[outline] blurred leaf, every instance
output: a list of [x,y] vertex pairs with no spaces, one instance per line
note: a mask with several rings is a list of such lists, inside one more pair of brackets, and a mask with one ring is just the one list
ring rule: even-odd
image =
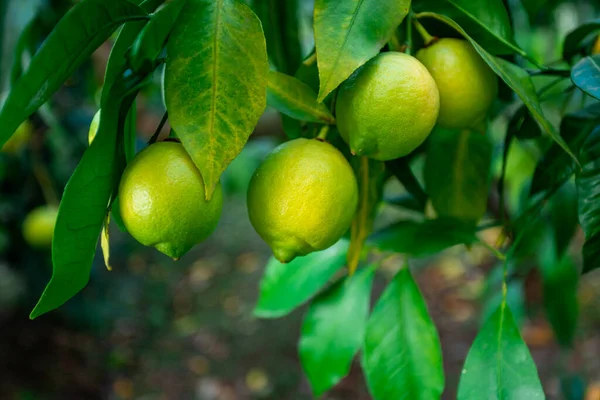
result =
[[539,138],[542,134],[540,127],[535,121],[531,114],[528,110],[526,106],[522,105],[515,113],[509,122],[508,131],[512,132],[516,137],[522,140]]
[[427,155],[424,172],[426,189],[435,209],[440,216],[457,218],[466,222],[476,223],[485,213],[487,209],[487,199],[489,188],[489,178],[492,154],[492,146],[487,136],[475,131],[465,130],[461,131],[440,129],[435,129],[429,138]]
[[136,5],[126,0],[86,0],[75,5],[60,21],[33,58],[29,67],[18,80],[12,88],[0,112],[0,148],[24,120],[39,108],[63,83],[112,33],[120,25],[131,20],[146,18],[146,13]]
[[408,13],[410,5],[410,0],[316,0],[314,11],[314,28],[320,84],[318,99],[321,102],[359,67],[378,54],[381,49],[389,40],[397,27]]
[[110,264],[110,253],[109,232],[110,216],[110,212],[107,212],[105,220],[102,226],[102,230],[100,235],[101,241],[101,248],[105,265],[108,271],[112,271],[112,268]]
[[600,19],[596,19],[583,24],[578,27],[568,34],[565,39],[563,46],[563,59],[570,61],[579,53],[580,49],[581,42],[594,32],[600,31]]
[[378,205],[382,198],[385,173],[385,167],[384,163],[379,161],[370,159],[366,157],[352,157],[351,162],[357,178],[359,193],[359,200],[356,214],[352,222],[351,229],[351,238],[349,250],[347,256],[348,269],[352,275],[358,266],[365,241],[373,229],[373,223]]
[[[498,308],[501,304],[503,300],[502,287],[503,270],[502,265],[498,265],[489,275],[487,281],[486,297],[482,305],[481,318],[481,325],[485,324]],[[524,287],[523,281],[515,279],[508,281],[506,300],[508,306],[512,311],[517,326],[520,326],[526,314],[526,309]]]
[[502,400],[517,399],[524,399],[533,400],[546,398],[537,374],[536,366],[520,334],[509,307],[503,302],[480,330],[468,354],[463,368],[458,390],[458,400],[478,400],[485,398]]
[[470,244],[474,243],[478,240],[475,234],[475,228],[470,224],[466,224],[460,221],[447,218],[441,219],[425,220],[424,222],[408,221],[401,221],[388,227],[376,232],[369,238],[368,243],[382,251],[389,251],[406,254],[419,257],[431,255],[458,244]]
[[532,116],[547,134],[557,143],[576,161],[576,156],[558,133],[554,127],[545,116],[541,107],[539,99],[535,88],[528,73],[522,68],[503,59],[490,55],[455,22],[451,19],[435,13],[424,12],[417,15],[420,17],[429,17],[434,18],[447,24],[452,27],[469,40],[480,55],[490,67],[521,99],[530,111]]
[[600,267],[600,127],[597,127],[585,141],[582,147],[580,155],[583,166],[576,179],[579,197],[578,206],[579,221],[585,233],[585,243],[583,247],[583,255],[584,259],[583,268],[583,273],[588,272]]
[[577,87],[590,96],[600,100],[600,54],[590,57],[586,57],[581,60],[572,68],[571,75],[572,80]]
[[325,104],[317,102],[316,94],[310,87],[294,77],[289,76],[279,72],[269,71],[267,93],[267,104],[284,114],[295,119],[311,122],[332,124],[335,123],[335,119]]
[[565,254],[577,230],[579,224],[577,211],[578,205],[577,188],[573,181],[570,180],[561,187],[549,201],[547,213],[552,224],[552,228],[555,251],[556,256],[560,258]]
[[266,107],[266,91],[268,76],[268,64],[265,41],[260,21],[248,6],[236,0],[188,0],[166,46],[168,54],[164,80],[165,94],[170,123],[201,173],[206,186],[206,198],[210,199],[223,171],[236,156],[240,153]]
[[10,71],[10,87],[14,86],[23,73],[25,65],[24,64],[24,58],[30,56],[35,52],[36,46],[36,42],[40,37],[42,33],[39,27],[39,21],[35,17],[25,26],[15,45],[12,64]]
[[133,71],[140,71],[149,72],[153,69],[156,58],[160,55],[164,47],[165,43],[187,0],[174,0],[165,4],[165,6],[154,13],[135,41],[128,55],[129,62]]
[[278,71],[288,74],[293,74],[300,65],[302,60],[299,34],[298,19],[298,0],[258,0],[254,2],[253,8],[260,19],[264,30],[268,54],[269,58],[276,67]]
[[373,266],[363,269],[354,275],[346,277],[321,294],[313,300],[306,314],[302,327],[302,332],[299,344],[299,353],[303,368],[307,375],[315,398],[320,396],[335,385],[348,374],[353,359],[363,343],[368,318],[371,288],[375,270]]
[[374,308],[368,322],[362,358],[362,365],[370,392],[375,400],[402,399],[439,399],[444,389],[444,375],[442,361],[441,346],[436,328],[428,313],[426,303],[409,270],[406,266],[393,279],[383,293]]
[[283,265],[273,257],[268,261],[260,286],[260,295],[254,311],[255,316],[263,318],[275,318],[284,316],[309,299],[325,286],[328,282],[340,269],[344,265],[349,245],[347,240],[341,240],[336,244],[325,251],[315,252],[303,257],[298,257],[291,262]]
[[409,160],[405,157],[385,162],[386,167],[400,182],[404,186],[405,190],[411,194],[413,200],[417,202],[420,208],[420,211],[424,211],[428,198],[427,194],[423,189],[414,174],[410,166]]

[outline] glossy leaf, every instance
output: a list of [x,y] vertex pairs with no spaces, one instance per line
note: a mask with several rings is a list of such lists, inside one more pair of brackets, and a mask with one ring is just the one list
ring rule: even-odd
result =
[[317,95],[310,87],[294,77],[289,76],[280,72],[270,71],[269,74],[267,92],[267,104],[282,113],[292,118],[309,122],[324,123],[331,124],[335,123],[335,119],[327,107],[322,103],[317,102]]
[[224,169],[240,153],[266,107],[266,95],[268,68],[265,40],[260,21],[249,7],[237,0],[188,0],[170,37],[167,47],[167,61],[165,73],[165,94],[170,123],[201,173],[207,188],[205,197],[210,198]]
[[406,157],[405,157],[385,162],[387,168],[400,182],[404,187],[407,192],[411,194],[414,199],[419,205],[420,211],[424,211],[428,199],[428,195],[424,190],[411,169],[409,161]]
[[506,303],[502,303],[481,329],[468,353],[462,373],[458,391],[458,400],[480,400],[481,398],[499,400],[526,399],[530,400],[545,399],[544,393],[537,372],[536,367],[527,347],[520,334],[511,312]]
[[465,224],[459,221],[450,219],[434,219],[422,222],[410,221],[401,221],[373,234],[368,241],[369,244],[383,251],[389,251],[411,255],[417,257],[428,256],[439,252],[447,248],[460,244],[471,244],[477,242],[478,240],[475,234],[475,228],[470,224]]
[[571,75],[572,80],[578,88],[587,94],[595,98],[600,100],[600,55],[596,55],[591,57],[586,57],[581,60],[572,68]]
[[50,97],[69,77],[112,33],[118,26],[130,20],[146,18],[146,13],[136,5],[126,0],[85,0],[73,7],[61,20],[32,59],[28,69],[20,77],[12,88],[0,112],[0,148],[5,143],[22,122],[50,98]]
[[299,345],[299,353],[303,368],[310,382],[314,396],[318,397],[335,385],[348,374],[353,359],[363,343],[369,311],[370,295],[374,274],[374,268],[370,267],[361,270],[353,276],[349,276],[340,281],[313,300],[304,319]]
[[260,286],[260,295],[253,315],[264,318],[276,318],[286,315],[308,300],[326,285],[341,268],[344,264],[349,245],[346,240],[342,240],[325,251],[312,253],[303,257],[298,257],[289,263],[283,264],[272,257],[267,264]]
[[437,129],[430,135],[424,173],[426,190],[438,215],[445,217],[452,217],[468,222],[476,223],[486,212],[492,152],[492,146],[487,136],[475,131],[465,130],[461,131]]
[[385,175],[385,167],[384,163],[379,161],[370,159],[366,157],[352,157],[352,165],[356,173],[359,191],[359,200],[356,214],[352,222],[351,229],[351,238],[350,245],[347,257],[348,268],[351,274],[355,271],[358,266],[365,241],[372,230],[376,211],[383,194],[383,187]]
[[577,54],[580,50],[580,45],[582,41],[595,32],[600,31],[600,19],[596,19],[583,24],[579,26],[567,35],[564,42],[563,47],[563,58],[566,60],[572,60]]
[[374,308],[368,322],[362,358],[362,366],[370,392],[375,400],[402,399],[426,400],[440,398],[444,388],[444,377],[440,342],[436,328],[428,313],[425,301],[408,268],[403,268],[393,279],[383,293]]
[[317,58],[320,80],[320,87],[318,97],[318,101],[322,102],[328,94],[334,90],[358,68],[379,53],[380,49],[386,44],[409,11],[410,0],[316,0],[314,14],[314,26]]
[[109,232],[110,216],[110,212],[106,213],[106,218],[102,226],[102,230],[100,236],[101,248],[103,256],[105,266],[109,272],[113,270],[110,264],[110,239]]
[[417,17],[431,17],[443,22],[455,29],[468,40],[469,40],[479,54],[495,73],[518,95],[529,110],[532,116],[547,134],[549,134],[556,143],[576,161],[576,156],[568,146],[550,122],[545,116],[540,104],[537,93],[529,75],[524,69],[503,59],[491,55],[474,40],[455,22],[451,19],[442,15],[429,12],[421,12]]

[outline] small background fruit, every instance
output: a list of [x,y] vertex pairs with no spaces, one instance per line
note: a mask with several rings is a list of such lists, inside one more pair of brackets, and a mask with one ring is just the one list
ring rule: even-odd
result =
[[300,138],[284,143],[272,151],[257,170],[251,181],[248,194],[248,207],[250,220],[256,231],[271,247],[276,258],[282,262],[289,262],[297,256],[305,255],[314,251],[326,249],[338,241],[349,228],[356,210],[358,199],[357,182],[350,164],[338,150],[330,144],[314,139],[304,139]]
[[33,125],[26,119],[18,128],[15,132],[10,138],[4,145],[1,150],[3,152],[10,153],[14,153],[18,151],[30,140],[33,130]]
[[58,211],[58,207],[46,205],[37,208],[31,211],[26,217],[23,223],[23,236],[25,240],[31,247],[40,248],[48,248],[51,246],[52,238],[56,222]]

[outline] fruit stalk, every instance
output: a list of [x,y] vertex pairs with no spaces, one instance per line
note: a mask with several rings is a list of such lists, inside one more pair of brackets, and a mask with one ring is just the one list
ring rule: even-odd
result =
[[437,39],[435,37],[429,34],[429,33],[419,21],[415,18],[414,19],[413,17],[412,22],[418,32],[422,37],[424,41],[424,47],[428,46]]

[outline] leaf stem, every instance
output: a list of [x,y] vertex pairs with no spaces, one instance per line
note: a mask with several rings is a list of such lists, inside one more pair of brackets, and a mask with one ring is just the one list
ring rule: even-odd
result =
[[493,246],[482,240],[479,240],[480,244],[487,249],[498,258],[498,259],[503,261],[506,260],[506,256],[496,248]]
[[436,39],[435,37],[429,34],[429,33],[419,21],[415,18],[412,21],[412,22],[418,32],[422,37],[424,41],[424,46],[426,47],[433,43]]
[[317,138],[318,140],[325,141],[328,134],[329,133],[330,125],[324,125],[320,130],[318,135]]
[[157,140],[162,130],[168,119],[168,110],[163,116],[155,132],[148,142],[148,145],[154,144]]

